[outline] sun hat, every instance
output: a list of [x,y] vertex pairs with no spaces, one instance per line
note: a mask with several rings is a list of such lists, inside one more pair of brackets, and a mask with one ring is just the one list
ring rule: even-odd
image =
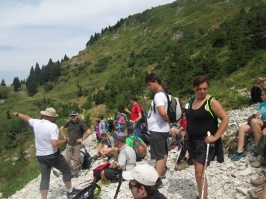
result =
[[78,115],[78,112],[76,110],[72,110],[74,111],[71,111],[70,116],[74,116]]
[[46,110],[44,111],[40,111],[41,115],[43,115],[51,117],[58,117],[57,113],[56,115],[56,110],[54,108],[50,107],[51,108],[46,108]]
[[124,171],[122,174],[123,178],[126,180],[135,180],[140,183],[147,186],[153,186],[155,185],[157,180],[159,176],[157,172],[154,167],[148,164],[140,164],[136,166],[130,171]]

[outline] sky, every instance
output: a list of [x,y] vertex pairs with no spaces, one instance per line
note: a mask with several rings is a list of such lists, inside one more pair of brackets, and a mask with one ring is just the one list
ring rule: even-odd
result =
[[40,66],[47,65],[50,58],[55,62],[62,59],[65,54],[70,58],[76,55],[85,48],[87,42],[95,32],[100,33],[102,28],[115,25],[120,18],[126,18],[130,15],[143,12],[148,9],[173,2],[175,0],[76,0],[0,0],[0,82],[3,78],[8,86],[12,83],[15,76],[22,80],[27,78],[33,65],[34,69],[37,62]]

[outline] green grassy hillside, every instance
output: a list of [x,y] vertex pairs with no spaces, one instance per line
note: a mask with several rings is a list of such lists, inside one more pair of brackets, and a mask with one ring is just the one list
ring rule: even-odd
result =
[[[265,22],[266,12],[265,0],[219,0],[177,0],[170,4],[159,6],[119,20],[117,24],[111,27],[105,27],[96,34],[88,38],[87,47],[69,60],[67,59],[55,64],[60,67],[60,73],[51,80],[40,83],[38,77],[32,80],[27,89],[24,83],[18,92],[13,91],[13,86],[0,86],[0,112],[0,160],[1,167],[0,176],[0,192],[3,192],[5,197],[20,189],[31,179],[40,173],[34,155],[33,138],[31,128],[10,114],[16,110],[36,118],[40,118],[39,111],[51,106],[55,108],[60,116],[56,122],[60,126],[68,119],[70,110],[76,109],[85,117],[84,122],[89,125],[94,123],[99,113],[106,113],[129,106],[128,97],[135,94],[146,109],[152,96],[147,90],[144,80],[147,73],[153,71],[159,74],[170,91],[185,103],[186,97],[192,93],[191,86],[192,80],[198,75],[205,75],[210,79],[211,85],[209,93],[216,96],[227,110],[244,107],[252,103],[249,96],[250,89],[260,76],[266,77],[266,50],[266,26]],[[36,89],[33,94],[29,94],[28,89],[36,83]],[[34,76],[37,70],[33,68],[30,72]],[[54,63],[49,61],[47,67]],[[46,74],[51,77],[55,73]]]

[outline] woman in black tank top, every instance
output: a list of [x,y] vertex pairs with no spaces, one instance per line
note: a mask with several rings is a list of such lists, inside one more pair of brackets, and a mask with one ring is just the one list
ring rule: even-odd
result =
[[[215,116],[210,113],[207,103],[207,101],[210,96],[207,92],[208,91],[209,83],[208,79],[204,76],[200,76],[195,78],[193,82],[193,90],[195,93],[195,97],[189,108],[186,113],[187,123],[186,131],[189,137],[189,155],[192,159],[194,166],[195,170],[195,174],[199,195],[198,197],[201,198],[201,189],[203,182],[203,177],[207,146],[208,143],[211,143],[210,146],[214,146],[214,144],[217,140],[221,141],[220,138],[225,131],[227,127],[229,122],[229,118],[222,106],[215,98],[211,102],[211,107]],[[210,163],[210,161],[214,159],[215,151],[215,147],[210,147],[209,149],[208,162],[208,166]],[[204,194],[204,199],[207,197],[207,192],[208,186],[207,179],[205,179]],[[218,127],[217,117],[222,121]],[[207,136],[207,131],[210,131],[211,135]]]

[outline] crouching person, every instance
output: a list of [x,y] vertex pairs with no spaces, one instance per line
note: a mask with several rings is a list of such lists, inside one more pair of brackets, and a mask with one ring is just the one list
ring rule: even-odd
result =
[[113,181],[114,180],[119,180],[116,178],[120,178],[122,170],[130,171],[135,167],[136,163],[136,154],[134,150],[125,143],[125,137],[117,137],[114,142],[115,147],[119,150],[115,150],[115,160],[117,160],[117,162],[110,164],[110,166],[101,171],[100,178],[101,176],[101,180],[109,180]]
[[140,164],[135,167],[130,171],[125,171],[121,174],[124,179],[129,181],[129,188],[134,198],[135,199],[166,199],[166,197],[158,191],[159,177],[158,173],[157,172],[154,167],[147,164]]

